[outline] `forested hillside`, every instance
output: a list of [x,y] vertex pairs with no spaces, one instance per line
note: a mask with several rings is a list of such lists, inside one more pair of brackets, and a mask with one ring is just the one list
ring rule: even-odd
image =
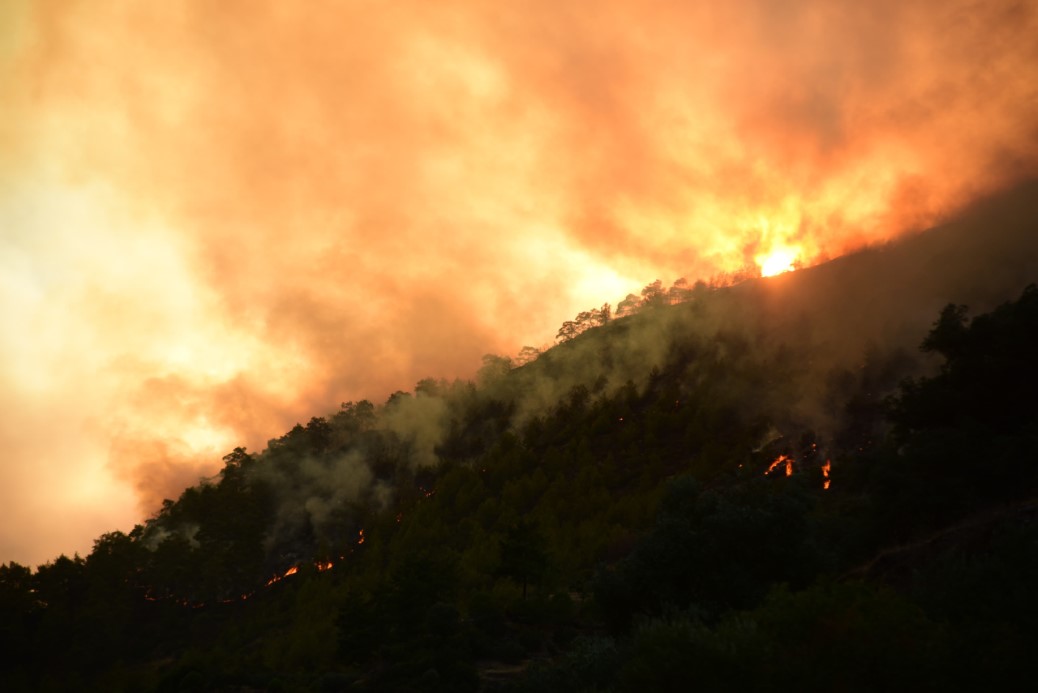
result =
[[[973,273],[974,237],[959,228],[962,244],[944,246],[944,274],[924,273],[910,258],[933,255],[933,236],[909,240],[901,250],[877,249],[802,272],[732,285],[651,285],[616,311],[597,308],[562,326],[557,346],[516,359],[489,355],[475,382],[426,379],[380,403],[351,401],[272,440],[262,451],[232,450],[218,474],[184,491],[131,531],[104,534],[86,558],[62,556],[34,570],[11,562],[0,567],[0,686],[4,690],[537,691],[990,689],[1027,673],[1038,638],[1038,397],[1038,289],[1019,280],[1036,267],[1031,260],[967,293],[982,304],[967,309],[952,289]],[[1033,237],[1034,226],[1009,227],[1017,239]]]

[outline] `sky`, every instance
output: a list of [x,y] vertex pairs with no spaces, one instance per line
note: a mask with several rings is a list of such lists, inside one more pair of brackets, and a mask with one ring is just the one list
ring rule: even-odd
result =
[[0,560],[36,565],[63,553],[85,553],[104,531],[130,529],[185,487],[222,467],[221,457],[239,444],[256,450],[300,422],[362,397],[378,402],[425,377],[471,377],[485,353],[513,355],[524,345],[550,345],[561,321],[655,281],[816,262],[935,224],[974,199],[1038,172],[1038,7],[1033,2],[790,0],[707,2],[597,0],[268,2],[8,0],[0,4],[0,412]]

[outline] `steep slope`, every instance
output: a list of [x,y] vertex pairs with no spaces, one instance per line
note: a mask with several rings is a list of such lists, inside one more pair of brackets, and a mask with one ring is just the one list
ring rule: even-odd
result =
[[[234,449],[218,477],[189,489],[132,532],[105,534],[87,559],[61,557],[34,572],[15,564],[0,566],[1,645],[9,688],[62,688],[83,680],[103,689],[477,690],[480,670],[525,672],[532,658],[555,658],[525,679],[527,688],[575,688],[574,684],[643,689],[686,675],[658,665],[672,646],[698,653],[701,671],[716,674],[719,688],[739,679],[730,653],[739,652],[793,687],[805,673],[774,658],[783,648],[740,629],[738,618],[748,618],[769,638],[787,637],[801,625],[818,626],[822,606],[838,611],[852,637],[872,638],[876,628],[904,625],[944,659],[980,633],[940,642],[937,621],[954,612],[948,601],[829,586],[826,575],[841,575],[890,547],[920,542],[992,504],[1011,500],[995,466],[978,506],[969,492],[977,450],[994,449],[987,432],[971,429],[971,453],[952,471],[927,453],[948,448],[944,430],[918,432],[902,414],[888,420],[884,397],[900,391],[899,403],[918,411],[904,377],[946,372],[957,363],[950,352],[922,353],[917,347],[950,301],[980,312],[1017,296],[1038,274],[1038,185],[1030,184],[978,206],[940,228],[802,271],[716,289],[694,287],[677,306],[658,301],[567,341],[518,369],[501,357],[490,357],[475,384],[428,379],[378,405],[358,401],[296,427],[257,453]],[[999,433],[1007,470],[1034,448],[1027,417],[1020,429]],[[1021,622],[996,620],[1014,652],[1034,641]],[[907,661],[877,644],[877,656],[894,670],[932,656],[909,648]],[[853,621],[860,606],[890,621]],[[946,594],[962,595],[966,578],[947,587]],[[938,387],[941,375],[916,386]]]

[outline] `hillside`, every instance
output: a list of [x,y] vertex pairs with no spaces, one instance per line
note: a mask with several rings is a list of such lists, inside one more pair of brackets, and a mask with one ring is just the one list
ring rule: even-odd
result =
[[1037,554],[1038,415],[1033,344],[1038,331],[1038,257],[1038,184],[1032,183],[978,205],[942,227],[800,271],[725,287],[698,285],[649,292],[631,314],[605,319],[522,365],[504,357],[487,357],[475,383],[428,378],[380,403],[349,402],[270,441],[263,451],[232,450],[218,476],[190,488],[133,531],[104,534],[86,558],[62,556],[35,570],[12,563],[0,566],[0,685],[5,690],[686,690],[690,681],[707,690],[872,690],[909,687],[986,687],[1026,672],[1029,654],[1038,645]]

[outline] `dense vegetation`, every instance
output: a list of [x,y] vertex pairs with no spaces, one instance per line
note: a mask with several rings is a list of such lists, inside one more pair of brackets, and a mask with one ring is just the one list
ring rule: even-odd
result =
[[[923,361],[894,347],[873,349],[854,365],[813,367],[808,346],[753,327],[757,320],[719,321],[717,306],[731,306],[733,290],[678,286],[680,305],[653,284],[614,318],[606,306],[566,324],[557,347],[521,361],[489,356],[475,383],[422,380],[412,393],[395,393],[384,405],[348,401],[334,414],[297,426],[258,453],[232,450],[218,476],[185,491],[141,527],[102,535],[87,558],[62,556],[36,570],[13,563],[0,566],[0,688],[7,690],[545,691],[990,689],[1024,674],[1038,643],[1038,502],[1038,373],[1033,346],[1038,335],[1038,288],[972,321],[963,306],[946,307],[923,342]],[[927,355],[939,357],[939,369],[921,374]]]

